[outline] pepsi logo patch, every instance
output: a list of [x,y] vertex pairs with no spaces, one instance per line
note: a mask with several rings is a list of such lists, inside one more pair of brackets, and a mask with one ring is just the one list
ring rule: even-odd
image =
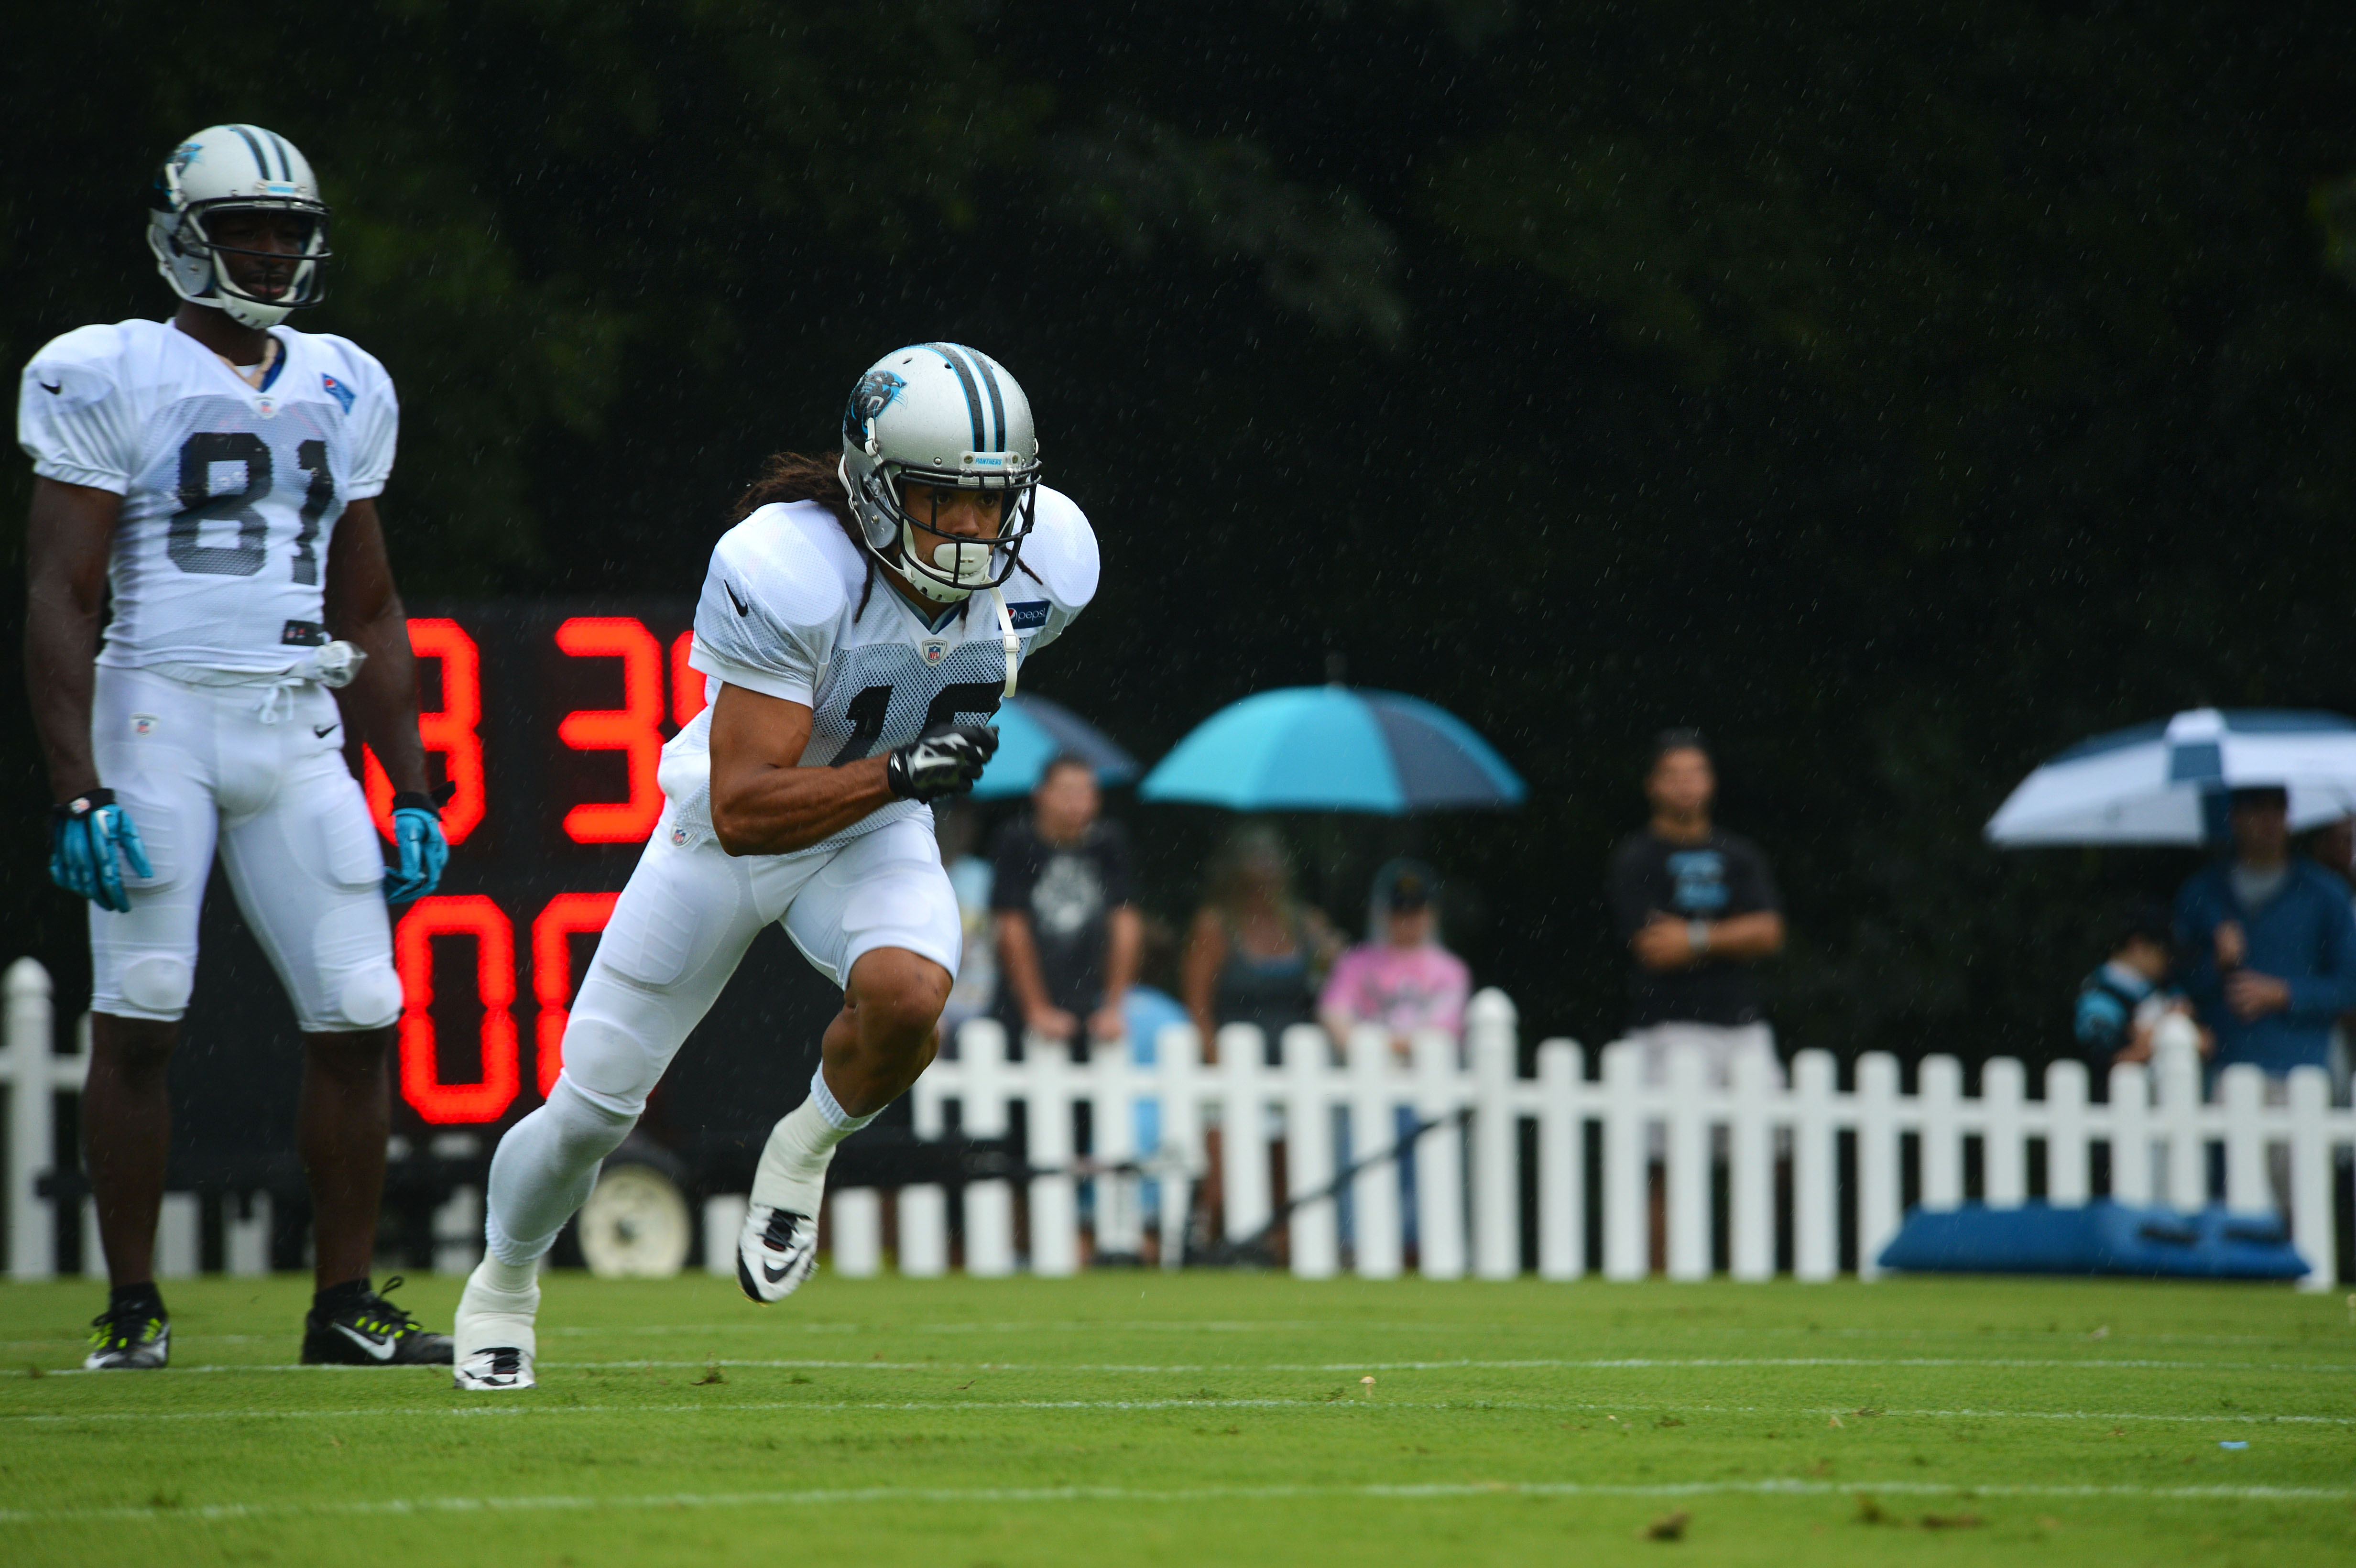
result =
[[134,713],[130,716],[131,728],[134,736],[145,737],[154,734],[160,723],[157,716],[146,713]]
[[922,639],[919,645],[921,656],[927,666],[937,666],[947,657],[950,645],[947,639],[936,638]]
[[330,375],[321,374],[322,389],[337,401],[345,414],[350,414],[357,394]]
[[1049,601],[1037,601],[1009,603],[1008,610],[1012,627],[1018,632],[1044,629],[1047,620],[1050,607]]

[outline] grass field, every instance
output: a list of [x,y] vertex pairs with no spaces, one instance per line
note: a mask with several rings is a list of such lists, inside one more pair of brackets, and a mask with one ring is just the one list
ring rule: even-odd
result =
[[[0,1286],[0,1563],[16,1565],[221,1563],[485,1564],[728,1563],[998,1564],[1647,1562],[1851,1563],[2351,1563],[2356,1551],[2356,1307],[2282,1290],[2061,1282],[1887,1282],[1869,1286],[1301,1283],[1276,1275],[1105,1274],[1071,1281],[818,1281],[783,1308],[755,1309],[719,1279],[618,1285],[553,1275],[546,1285],[541,1388],[523,1396],[457,1398],[440,1373],[292,1367],[305,1282],[212,1279],[174,1285],[176,1369],[162,1374],[68,1375],[96,1294],[88,1284]],[[457,1281],[415,1283],[402,1300],[446,1325]]]

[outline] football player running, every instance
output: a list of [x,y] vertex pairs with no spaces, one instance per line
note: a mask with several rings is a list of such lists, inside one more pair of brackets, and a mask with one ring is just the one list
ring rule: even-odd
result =
[[[304,155],[267,129],[234,123],[198,132],[165,162],[150,202],[148,241],[179,303],[173,318],[86,326],[50,342],[28,364],[20,389],[19,436],[37,473],[28,521],[27,683],[54,795],[51,877],[91,903],[92,1055],[82,1106],[86,1156],[112,1290],[85,1364],[93,1369],[160,1369],[169,1360],[169,1322],[152,1259],[170,1136],[166,1069],[194,982],[201,900],[217,850],[245,917],[288,992],[305,1042],[297,1138],[316,1210],[316,1293],[301,1343],[304,1362],[448,1363],[451,1347],[377,1294],[369,1276],[386,1157],[390,1051],[402,1003],[386,906],[432,891],[446,853],[418,741],[413,664],[376,508],[393,460],[398,405],[383,367],[344,338],[284,328],[290,312],[323,298],[328,215]],[[387,872],[348,755],[347,727],[375,748],[393,784],[400,869]]]
[[982,353],[937,342],[895,350],[860,378],[844,413],[840,458],[776,457],[714,550],[700,599],[690,665],[706,677],[710,705],[667,745],[659,776],[668,805],[605,928],[562,1037],[562,1069],[545,1103],[505,1135],[488,1176],[486,1258],[467,1281],[455,1320],[457,1387],[487,1391],[532,1385],[538,1264],[644,1109],[649,1093],[765,924],[779,922],[808,960],[844,991],[805,1102],[777,1123],[761,1156],[736,1253],[739,1285],[756,1304],[779,1301],[809,1276],[825,1174],[836,1145],[907,1089],[931,1061],[962,944],[958,905],[934,842],[928,802],[969,791],[998,744],[987,721],[1015,685],[1019,663],[1059,635],[1094,595],[1099,566],[1095,537],[1078,507],[1041,484],[1031,405],[1012,377]]

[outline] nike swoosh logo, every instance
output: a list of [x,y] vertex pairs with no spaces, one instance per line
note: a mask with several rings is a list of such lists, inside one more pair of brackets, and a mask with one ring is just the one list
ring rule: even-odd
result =
[[749,614],[749,606],[735,595],[733,586],[723,580],[723,589],[735,611],[741,618]]
[[798,1261],[798,1253],[790,1256],[785,1266],[774,1267],[765,1260],[762,1264],[762,1273],[766,1283],[774,1285],[785,1279],[793,1270]]
[[52,384],[42,382],[38,383],[44,390],[53,395],[60,395],[62,390],[61,384]]
[[332,1325],[343,1335],[359,1347],[373,1359],[380,1361],[389,1361],[398,1347],[391,1338],[380,1340],[342,1323]]
[[324,738],[338,727],[337,723],[331,723],[326,726],[314,726],[313,730],[316,737]]

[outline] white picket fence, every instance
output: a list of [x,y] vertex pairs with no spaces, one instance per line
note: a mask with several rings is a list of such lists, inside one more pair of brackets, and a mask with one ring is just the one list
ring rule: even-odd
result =
[[[1920,1202],[1939,1211],[1965,1201],[1967,1138],[1981,1143],[1983,1200],[1997,1208],[2029,1200],[2031,1142],[2044,1145],[2044,1200],[2063,1206],[2088,1200],[2096,1144],[2111,1150],[2109,1194],[2124,1202],[2204,1206],[2210,1143],[2224,1146],[2224,1202],[2237,1211],[2273,1212],[2268,1147],[2286,1146],[2293,1241],[2313,1269],[2302,1285],[2322,1290],[2336,1282],[2333,1171],[2337,1151],[2356,1148],[2356,1112],[2331,1107],[2326,1073],[2308,1068],[2290,1075],[2287,1105],[2267,1106],[2256,1069],[2228,1068],[2208,1104],[2191,1050],[2164,1051],[2161,1069],[2112,1068],[2106,1103],[2092,1102],[2085,1065],[2066,1060],[2048,1068],[2043,1099],[2030,1100],[2021,1062],[1999,1057],[1984,1065],[1980,1096],[1966,1098],[1960,1061],[1935,1054],[1920,1062],[1915,1093],[1902,1094],[1897,1058],[1867,1052],[1844,1092],[1828,1051],[1797,1052],[1787,1088],[1773,1083],[1764,1057],[1739,1058],[1730,1085],[1711,1086],[1698,1049],[1672,1051],[1665,1084],[1644,1083],[1640,1048],[1624,1040],[1603,1049],[1600,1080],[1589,1081],[1577,1042],[1552,1039],[1537,1047],[1535,1078],[1519,1076],[1516,1009],[1501,991],[1472,998],[1462,1057],[1445,1034],[1419,1037],[1403,1063],[1382,1030],[1364,1030],[1340,1053],[1314,1026],[1289,1029],[1272,1067],[1257,1029],[1226,1028],[1207,1064],[1189,1027],[1165,1028],[1149,1066],[1119,1046],[1099,1046],[1076,1063],[1067,1049],[1034,1039],[1010,1062],[1003,1030],[986,1019],[964,1026],[956,1059],[936,1061],[914,1090],[917,1134],[938,1136],[955,1101],[959,1130],[977,1136],[1004,1134],[1012,1103],[1023,1102],[1032,1175],[1021,1195],[1009,1181],[972,1181],[962,1189],[964,1265],[978,1275],[1014,1272],[1014,1203],[1028,1203],[1031,1272],[1066,1275],[1080,1267],[1079,1184],[1096,1184],[1094,1241],[1098,1251],[1134,1252],[1142,1171],[1090,1174],[1073,1155],[1074,1106],[1090,1104],[1091,1167],[1132,1163],[1135,1102],[1159,1104],[1162,1166],[1196,1176],[1207,1170],[1205,1129],[1218,1125],[1224,1232],[1237,1243],[1258,1235],[1273,1216],[1271,1144],[1280,1139],[1286,1191],[1311,1194],[1337,1181],[1336,1119],[1347,1124],[1353,1162],[1391,1146],[1399,1106],[1435,1125],[1415,1143],[1416,1267],[1427,1278],[1512,1278],[1523,1271],[1521,1122],[1536,1123],[1536,1271],[1546,1279],[1579,1278],[1588,1259],[1585,1137],[1599,1128],[1602,1275],[1622,1281],[1650,1271],[1648,1173],[1652,1129],[1664,1133],[1666,1275],[1687,1281],[1712,1274],[1714,1131],[1724,1130],[1729,1268],[1736,1280],[1770,1279],[1777,1269],[1779,1144],[1788,1148],[1792,1272],[1804,1282],[1835,1277],[1843,1221],[1837,1139],[1854,1135],[1858,1273],[1866,1279],[1901,1220],[1901,1136],[1918,1138]],[[1337,1201],[1323,1196],[1295,1206],[1283,1224],[1295,1275],[1397,1277],[1405,1259],[1397,1168],[1385,1161],[1349,1179],[1353,1237],[1345,1261]],[[897,1192],[898,1268],[909,1275],[938,1275],[949,1266],[946,1189],[915,1186]],[[879,1194],[851,1190],[834,1197],[829,1223],[838,1267],[853,1274],[881,1268]],[[1175,1266],[1190,1200],[1184,1181],[1159,1181],[1162,1262]]]
[[[1402,1063],[1381,1030],[1362,1031],[1340,1053],[1316,1027],[1288,1029],[1274,1067],[1256,1029],[1223,1029],[1209,1064],[1191,1028],[1166,1028],[1149,1066],[1114,1042],[1075,1062],[1067,1049],[1035,1040],[1012,1062],[999,1025],[973,1020],[913,1091],[916,1132],[938,1137],[950,1123],[971,1136],[1002,1136],[1022,1103],[1033,1177],[969,1182],[960,1189],[963,1267],[977,1275],[1076,1273],[1085,1252],[1135,1253],[1148,1221],[1139,1198],[1153,1183],[1163,1264],[1175,1267],[1212,1126],[1218,1127],[1224,1232],[1237,1243],[1260,1235],[1274,1216],[1274,1143],[1290,1194],[1315,1193],[1343,1175],[1334,1128],[1345,1124],[1354,1162],[1392,1147],[1400,1106],[1434,1125],[1415,1142],[1415,1266],[1427,1278],[1510,1278],[1523,1271],[1521,1122],[1535,1122],[1536,1268],[1543,1279],[1579,1278],[1588,1259],[1587,1137],[1600,1135],[1602,1275],[1613,1280],[1642,1278],[1649,1269],[1648,1148],[1655,1127],[1665,1153],[1666,1274],[1686,1281],[1712,1274],[1714,1131],[1724,1131],[1729,1269],[1740,1281],[1772,1278],[1783,1240],[1803,1282],[1836,1276],[1845,1203],[1853,1206],[1860,1277],[1901,1221],[1901,1137],[1917,1137],[1920,1202],[1937,1211],[1964,1201],[1966,1139],[1980,1142],[1983,1200],[1998,1208],[2029,1200],[2031,1143],[2044,1146],[2044,1199],[2066,1206],[2091,1197],[2094,1147],[2108,1146],[2112,1197],[2197,1209],[2206,1200],[2209,1145],[2222,1145],[2226,1204],[2240,1211],[2272,1212],[2269,1148],[2287,1155],[2292,1235],[2317,1290],[2335,1284],[2334,1160],[2356,1147],[2356,1111],[2332,1107],[2322,1071],[2292,1073],[2286,1105],[2268,1105],[2254,1069],[2227,1069],[2208,1104],[2190,1050],[2164,1051],[2160,1070],[2111,1069],[2106,1103],[2093,1103],[2083,1064],[2056,1061],[2034,1101],[2019,1061],[1992,1058],[1972,1099],[1956,1058],[1927,1056],[1908,1095],[1894,1056],[1865,1053],[1845,1092],[1829,1052],[1798,1051],[1787,1088],[1772,1083],[1764,1058],[1740,1061],[1732,1085],[1710,1086],[1698,1051],[1672,1051],[1665,1084],[1646,1086],[1633,1044],[1608,1045],[1592,1082],[1577,1042],[1549,1039],[1537,1047],[1535,1078],[1518,1075],[1517,1014],[1501,991],[1473,997],[1463,1050],[1443,1034],[1421,1036]],[[7,970],[0,1080],[11,1104],[5,1177],[11,1277],[47,1278],[55,1271],[54,1210],[36,1184],[54,1162],[50,1095],[80,1087],[88,1054],[54,1055],[48,978],[37,964],[21,959]],[[1345,1250],[1338,1202],[1325,1196],[1297,1204],[1282,1223],[1290,1268],[1302,1277],[1399,1275],[1408,1256],[1397,1167],[1376,1160],[1350,1178],[1351,1235]],[[891,1203],[900,1273],[935,1276],[952,1266],[949,1189],[838,1189],[829,1201],[828,1240],[838,1272],[871,1275],[885,1266],[884,1204]],[[196,1197],[168,1194],[159,1246],[164,1273],[195,1270]],[[266,1267],[267,1211],[231,1223],[227,1253],[233,1273]],[[728,1244],[744,1200],[721,1196],[705,1206],[712,1267],[733,1273]],[[1133,1146],[1139,1102],[1158,1106],[1160,1147],[1148,1158]],[[1074,1109],[1087,1101],[1093,1134],[1087,1161],[1076,1157]],[[1780,1235],[1777,1162],[1789,1158],[1790,1236]],[[1839,1181],[1839,1136],[1856,1139],[1853,1190]],[[1027,1207],[1028,1256],[1017,1256],[1016,1203]],[[85,1268],[100,1258],[84,1204]],[[1094,1188],[1084,1239],[1082,1184]]]

